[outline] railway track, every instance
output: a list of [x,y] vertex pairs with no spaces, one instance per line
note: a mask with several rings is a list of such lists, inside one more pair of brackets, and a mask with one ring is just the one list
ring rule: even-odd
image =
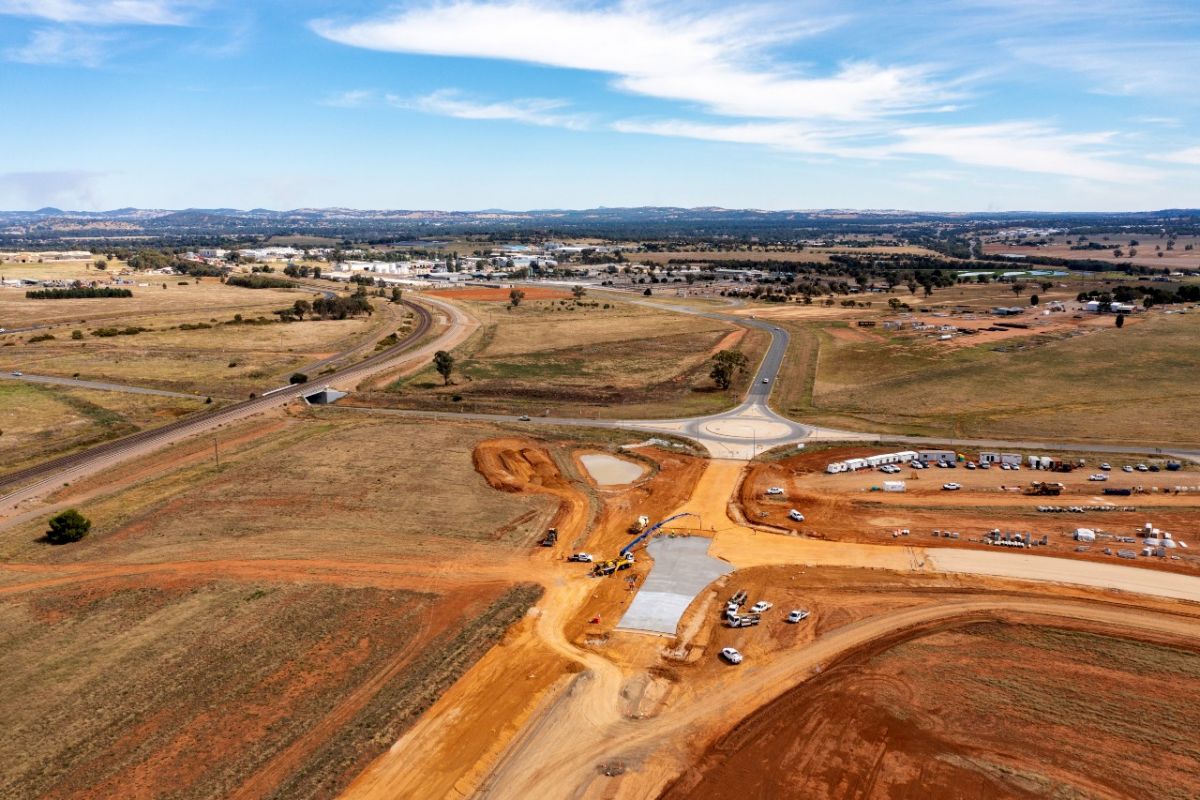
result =
[[[59,457],[0,477],[0,504],[4,504],[18,492],[23,492],[61,476],[65,473],[88,464],[118,457],[133,450],[159,442],[166,444],[286,403],[314,389],[314,383],[286,387],[211,412],[198,417],[190,417],[104,443],[80,452]],[[393,346],[360,362],[343,368],[323,377],[319,384],[362,380],[387,365],[420,340],[433,326],[433,316],[427,308],[404,299],[403,303],[416,314],[418,321],[416,327]]]

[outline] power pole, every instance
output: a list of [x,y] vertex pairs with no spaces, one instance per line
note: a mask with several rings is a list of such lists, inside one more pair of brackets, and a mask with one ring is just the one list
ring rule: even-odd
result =
[[218,443],[215,436],[213,440],[213,445],[215,464],[218,469],[219,467],[219,456]]

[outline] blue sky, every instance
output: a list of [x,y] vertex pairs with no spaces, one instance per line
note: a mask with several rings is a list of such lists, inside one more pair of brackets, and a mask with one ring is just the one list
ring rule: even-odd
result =
[[921,210],[1128,210],[1200,205],[1200,2],[977,0],[794,2],[452,0],[445,2],[154,0],[0,0],[0,208],[230,207],[527,208],[662,205],[786,208],[901,208]]

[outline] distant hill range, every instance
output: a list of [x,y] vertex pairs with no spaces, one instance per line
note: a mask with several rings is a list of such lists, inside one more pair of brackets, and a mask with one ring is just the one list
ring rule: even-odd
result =
[[1123,213],[1018,212],[943,213],[884,210],[827,209],[782,211],[722,208],[632,207],[623,208],[451,211],[425,210],[363,210],[344,208],[304,208],[282,211],[263,209],[240,210],[227,208],[175,210],[126,208],[92,212],[42,208],[35,211],[0,211],[0,246],[45,245],[57,242],[84,243],[120,240],[201,241],[295,235],[366,241],[488,233],[539,236],[593,236],[642,238],[750,236],[788,238],[818,235],[914,231],[923,235],[960,234],[973,230],[1024,225],[1034,228],[1128,228],[1130,232],[1164,230],[1183,233],[1200,231],[1200,209],[1176,209]]

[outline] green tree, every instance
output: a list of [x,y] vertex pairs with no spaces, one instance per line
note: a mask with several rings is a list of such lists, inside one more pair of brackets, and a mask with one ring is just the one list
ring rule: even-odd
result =
[[435,353],[434,360],[434,366],[439,375],[441,375],[444,381],[444,385],[449,385],[452,371],[454,366],[455,359],[448,351],[440,350]]
[[1116,316],[1115,323],[1116,327],[1119,329],[1123,327],[1125,320],[1125,315],[1120,313]]
[[586,289],[581,285],[576,285],[572,287],[572,293],[575,300],[581,300],[586,294]]
[[525,296],[525,291],[514,288],[509,291],[510,304],[512,308],[517,308]]
[[727,350],[717,353],[713,358],[713,365],[709,375],[721,389],[726,390],[731,386],[735,373],[744,371],[748,360],[745,355],[739,351]]
[[391,291],[391,303],[397,304],[401,303],[402,299],[402,290],[398,287],[393,287]]
[[84,336],[82,331],[78,329],[72,331],[71,338],[74,340],[83,340]]
[[303,384],[308,382],[308,377],[306,374],[297,372],[292,375],[288,381],[292,384]]
[[49,529],[46,534],[46,538],[50,543],[58,545],[80,541],[89,533],[92,522],[74,509],[68,509],[51,518],[49,522]]
[[1011,289],[1014,294],[1019,296],[1024,290],[1026,286],[1025,282],[1015,281],[1012,285]]
[[94,267],[99,270],[107,270],[108,263],[104,258],[99,258],[94,261]]
[[1035,306],[1039,305],[1040,299],[1038,294],[1031,294],[1030,299],[1030,305]]
[[311,303],[308,300],[300,299],[295,301],[293,308],[293,312],[298,319],[303,320],[304,316],[312,311]]

